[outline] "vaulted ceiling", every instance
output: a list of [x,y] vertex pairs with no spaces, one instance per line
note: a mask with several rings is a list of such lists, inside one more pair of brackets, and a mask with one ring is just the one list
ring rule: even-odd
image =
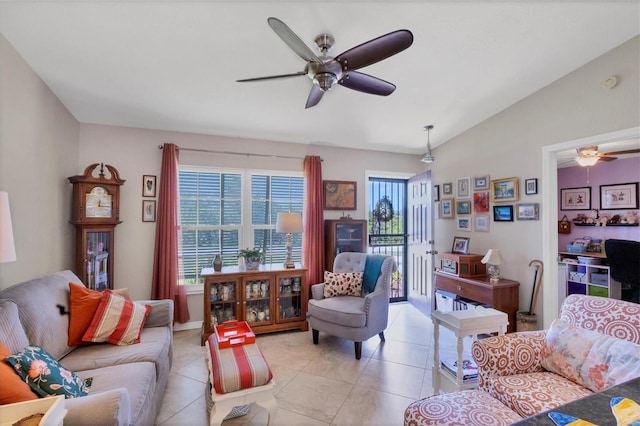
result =
[[[133,1],[51,1],[0,1],[0,31],[80,122],[304,143],[310,143],[421,154],[426,148],[425,124],[434,124],[430,142],[436,147],[640,33],[640,7],[638,1],[326,1]],[[315,108],[304,108],[312,82],[304,76],[252,83],[237,83],[236,79],[301,72],[306,64],[266,25],[268,16],[279,17],[315,52],[314,38],[321,33],[330,33],[335,39],[332,55],[399,28],[413,32],[414,44],[403,52],[360,70],[395,84],[398,89],[388,97],[368,95],[336,85]]]

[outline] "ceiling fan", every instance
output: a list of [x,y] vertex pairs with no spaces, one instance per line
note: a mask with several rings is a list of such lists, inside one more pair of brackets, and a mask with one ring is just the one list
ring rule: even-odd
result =
[[640,153],[640,149],[633,149],[600,153],[598,151],[598,146],[588,146],[588,147],[577,148],[578,157],[575,158],[576,162],[581,166],[586,167],[595,165],[599,161],[612,161],[618,159],[613,155],[620,155],[627,154]]
[[394,55],[408,48],[413,43],[413,36],[411,32],[405,29],[395,31],[381,36],[361,44],[346,51],[335,57],[327,55],[334,43],[334,38],[329,34],[320,34],[315,38],[315,42],[322,55],[317,56],[286,24],[277,18],[270,17],[267,22],[273,30],[296,54],[306,61],[305,70],[294,73],[236,80],[239,82],[249,82],[301,76],[306,75],[312,80],[313,85],[308,97],[305,108],[309,108],[318,104],[325,92],[331,89],[336,83],[353,90],[376,95],[387,96],[394,92],[396,85],[378,78],[356,71],[356,70],[375,63]]

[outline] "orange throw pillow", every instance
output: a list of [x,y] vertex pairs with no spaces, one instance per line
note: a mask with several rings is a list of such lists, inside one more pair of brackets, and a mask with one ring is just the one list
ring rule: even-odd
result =
[[[89,326],[98,307],[102,296],[102,292],[86,288],[82,285],[70,282],[69,287],[70,291],[69,295],[70,313],[68,335],[68,346],[77,346],[86,343],[81,339]],[[129,300],[128,288],[114,290],[114,292]]]
[[4,361],[5,358],[11,355],[11,353],[7,347],[0,341],[0,377],[3,377],[0,381],[0,405],[8,404],[38,399],[38,396],[32,392],[28,384],[24,382],[13,367]]

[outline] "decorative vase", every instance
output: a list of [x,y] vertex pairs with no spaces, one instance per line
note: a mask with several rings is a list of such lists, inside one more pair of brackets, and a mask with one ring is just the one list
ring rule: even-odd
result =
[[245,262],[246,270],[255,270],[259,269],[262,259],[260,258],[245,258]]
[[222,270],[223,263],[221,258],[220,254],[216,254],[214,259],[213,261],[213,265],[214,271],[219,272]]

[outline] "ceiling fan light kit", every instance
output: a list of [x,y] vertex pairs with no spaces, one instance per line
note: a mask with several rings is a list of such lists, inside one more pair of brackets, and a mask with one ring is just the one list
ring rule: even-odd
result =
[[578,156],[574,159],[581,167],[590,167],[595,165],[599,161],[613,161],[618,158],[613,155],[633,154],[640,153],[640,149],[633,149],[608,152],[602,153],[598,152],[598,146],[589,146],[585,147],[579,148],[577,150]]
[[413,34],[408,30],[398,30],[368,41],[346,51],[335,57],[327,56],[334,43],[334,38],[329,34],[320,34],[315,38],[315,42],[321,53],[320,58],[283,22],[276,18],[271,17],[267,20],[269,25],[278,36],[299,56],[307,62],[303,72],[236,80],[239,82],[251,82],[307,75],[314,82],[304,108],[309,108],[318,104],[325,92],[329,91],[336,83],[353,90],[386,97],[395,91],[396,86],[384,80],[356,71],[356,70],[378,62],[396,54],[408,48],[413,43]]

